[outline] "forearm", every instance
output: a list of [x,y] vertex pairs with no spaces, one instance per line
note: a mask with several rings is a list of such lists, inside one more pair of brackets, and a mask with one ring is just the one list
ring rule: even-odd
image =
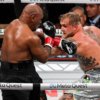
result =
[[48,46],[45,46],[46,51],[48,52],[48,56],[52,55],[51,54],[52,48]]
[[53,47],[51,51],[51,56],[55,56],[60,55],[64,53],[65,52],[60,49],[61,48],[55,47]]

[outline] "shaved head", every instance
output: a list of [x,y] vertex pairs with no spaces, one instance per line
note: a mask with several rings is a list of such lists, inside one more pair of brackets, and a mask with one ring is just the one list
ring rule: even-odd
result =
[[21,19],[19,20],[25,23],[33,30],[34,30],[39,26],[42,21],[43,17],[43,11],[41,7],[40,8],[39,4],[33,3],[29,3],[31,4],[27,4],[24,8],[19,19]]
[[34,3],[26,5],[24,9],[23,8],[23,12],[25,12],[29,14],[29,15],[36,14],[41,14],[39,15],[43,16],[43,12],[41,8],[38,4]]

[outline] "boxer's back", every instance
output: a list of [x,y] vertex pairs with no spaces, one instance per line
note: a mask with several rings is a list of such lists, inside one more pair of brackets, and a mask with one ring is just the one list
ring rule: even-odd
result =
[[29,52],[27,44],[28,42],[28,40],[30,37],[32,35],[30,30],[26,24],[24,24],[17,19],[10,23],[9,25],[5,31],[4,39],[2,47],[2,57],[1,57],[3,61],[7,61],[14,62],[25,60],[32,59],[31,56],[30,52]]

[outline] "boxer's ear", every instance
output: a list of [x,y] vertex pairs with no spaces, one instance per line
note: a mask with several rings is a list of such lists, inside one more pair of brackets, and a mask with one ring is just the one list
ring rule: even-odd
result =
[[36,14],[32,14],[31,17],[32,21],[36,18]]
[[38,15],[39,14],[33,13],[30,14],[32,15],[30,15],[33,22],[35,18],[36,19]]
[[73,28],[74,32],[75,31],[78,29],[78,25],[74,25]]

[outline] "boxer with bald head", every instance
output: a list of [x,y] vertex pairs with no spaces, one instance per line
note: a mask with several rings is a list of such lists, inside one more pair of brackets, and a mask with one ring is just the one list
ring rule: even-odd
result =
[[[34,59],[38,60],[39,62],[44,63],[48,60],[49,55],[51,54],[51,50],[52,46],[53,38],[49,36],[46,34],[44,47],[42,44],[41,40],[37,34],[36,29],[40,24],[43,17],[43,12],[39,5],[37,4],[30,4],[26,5],[21,14],[19,18],[14,20],[8,25],[6,29],[5,29],[3,42],[1,50],[2,54],[1,55],[1,71],[0,78],[1,82],[10,82],[17,83],[15,82],[22,83],[41,83],[42,81],[42,80],[36,71],[33,63]],[[2,92],[3,100],[38,100],[40,99],[39,95],[36,91],[10,91],[2,90]],[[49,32],[50,30],[49,26],[48,24]]]

